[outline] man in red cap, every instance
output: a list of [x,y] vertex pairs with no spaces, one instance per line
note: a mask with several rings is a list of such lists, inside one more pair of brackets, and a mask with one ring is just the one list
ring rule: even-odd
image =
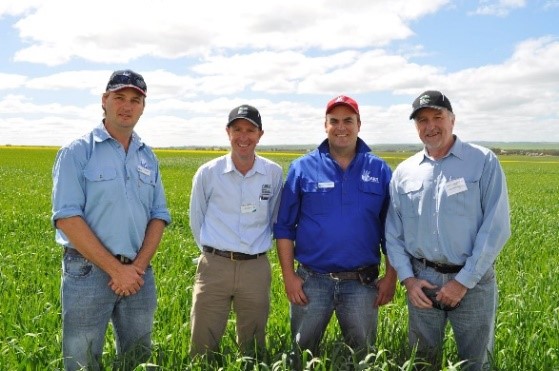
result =
[[[317,149],[293,162],[289,169],[281,198],[277,222],[274,230],[287,298],[291,304],[291,329],[296,354],[301,350],[309,350],[316,356],[321,339],[333,313],[336,313],[346,344],[358,351],[365,351],[374,344],[377,326],[378,307],[392,300],[395,290],[396,274],[385,255],[386,274],[382,279],[378,277],[381,260],[381,249],[384,253],[384,226],[389,200],[388,188],[392,173],[386,162],[372,154],[370,149],[358,135],[361,125],[358,103],[351,98],[343,95],[330,100],[327,105],[324,125],[327,138]],[[299,354],[295,360],[297,368],[302,367]],[[296,259],[299,266],[293,267]]]

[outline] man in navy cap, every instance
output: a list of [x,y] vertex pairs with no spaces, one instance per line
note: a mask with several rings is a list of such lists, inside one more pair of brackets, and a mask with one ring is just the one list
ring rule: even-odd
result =
[[494,261],[510,235],[509,208],[505,176],[496,156],[488,149],[461,141],[453,132],[455,116],[449,99],[439,91],[428,90],[421,94],[413,101],[411,117],[425,148],[400,164],[394,171],[390,186],[391,200],[386,229],[387,249],[391,261],[407,291],[409,315],[409,339],[411,348],[417,346],[417,355],[425,359],[437,369],[441,367],[441,356],[446,324],[451,322],[459,356],[468,370],[481,370],[488,366],[492,355],[497,298]]
[[53,167],[52,222],[56,229],[56,241],[64,247],[62,285],[61,283],[64,366],[66,370],[99,369],[107,325],[110,320],[114,329],[117,351],[128,367],[147,361],[150,355],[152,327],[156,305],[156,292],[153,272],[150,263],[157,249],[165,227],[171,220],[167,207],[157,159],[151,148],[144,144],[133,130],[144,110],[147,87],[142,75],[130,70],[119,70],[112,73],[101,101],[104,117],[102,123],[87,134],[59,150]]
[[236,331],[239,348],[245,354],[252,354],[254,350],[265,350],[265,333],[270,304],[271,268],[267,253],[272,246],[272,226],[276,216],[283,174],[279,165],[255,153],[255,149],[264,133],[260,113],[255,107],[245,104],[231,109],[225,129],[231,145],[230,153],[210,161],[200,167],[193,178],[190,205],[190,226],[197,245],[201,252],[196,272],[191,313],[191,343],[190,352],[192,356],[210,355],[219,351],[220,343],[228,322],[231,306],[236,314]]

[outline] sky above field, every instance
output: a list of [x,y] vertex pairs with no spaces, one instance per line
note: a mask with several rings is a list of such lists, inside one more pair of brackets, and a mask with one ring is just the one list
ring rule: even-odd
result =
[[343,93],[359,101],[362,123],[360,135],[368,144],[419,143],[413,122],[408,119],[413,99],[426,89],[442,90],[450,99],[456,115],[455,133],[467,141],[559,141],[559,0],[429,0],[350,0],[342,1],[320,0],[291,1],[265,0],[209,0],[194,2],[181,0],[91,1],[61,0],[1,0],[0,5],[0,145],[62,145],[90,130],[102,121],[101,97],[112,70],[130,68],[143,74],[149,88],[145,111],[135,130],[149,144],[156,147],[229,145],[224,128],[229,110],[245,102],[260,109],[265,133],[261,145],[317,144],[324,139],[324,109],[328,100]]

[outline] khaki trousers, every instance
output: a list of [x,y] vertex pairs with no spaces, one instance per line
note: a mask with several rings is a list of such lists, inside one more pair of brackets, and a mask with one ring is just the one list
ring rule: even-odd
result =
[[227,258],[204,252],[199,259],[196,273],[191,314],[191,341],[190,352],[191,356],[199,355],[219,351],[220,341],[225,331],[229,316],[232,307],[236,315],[236,325],[237,343],[242,353],[251,353],[256,347],[264,349],[265,345],[265,330],[269,313],[270,301],[271,269],[267,254],[251,260],[231,260]]

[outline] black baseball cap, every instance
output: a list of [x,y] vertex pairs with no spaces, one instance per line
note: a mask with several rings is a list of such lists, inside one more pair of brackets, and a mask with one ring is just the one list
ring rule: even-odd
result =
[[439,91],[429,90],[424,92],[415,99],[412,105],[413,110],[409,118],[409,119],[413,119],[416,114],[420,109],[427,108],[433,108],[438,109],[445,108],[452,112],[452,107],[450,102],[446,96]]
[[262,128],[262,124],[261,117],[259,111],[255,107],[248,105],[244,104],[233,109],[229,114],[227,126],[229,126],[237,119],[246,119],[254,125],[261,130]]
[[145,96],[147,95],[147,86],[142,76],[134,71],[128,69],[126,70],[118,70],[113,72],[106,87],[106,91],[110,91],[114,92],[126,88],[133,88],[137,90]]

